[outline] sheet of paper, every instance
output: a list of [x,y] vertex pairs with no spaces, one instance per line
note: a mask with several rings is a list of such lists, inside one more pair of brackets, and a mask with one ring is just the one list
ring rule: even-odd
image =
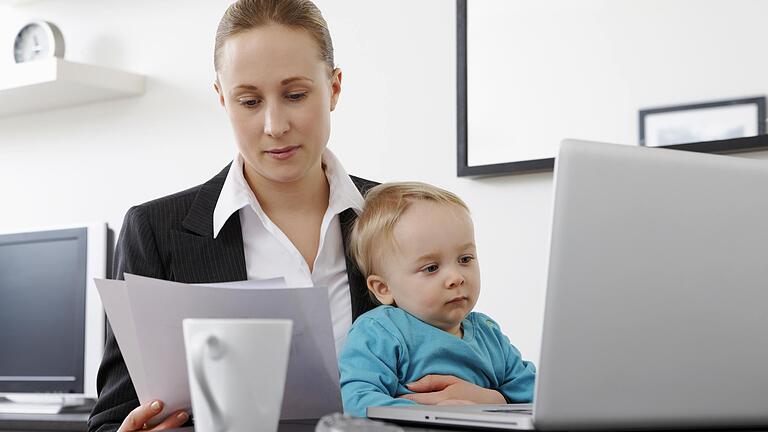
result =
[[263,289],[268,289],[287,288],[283,277],[274,278],[259,280],[250,280],[229,282],[193,284],[197,286],[203,286],[225,288]]
[[[185,284],[126,274],[122,294],[107,293],[109,303],[121,302],[118,312],[115,307],[108,308],[107,313],[125,359],[141,404],[156,399],[163,400],[166,405],[160,418],[177,409],[189,409],[191,405],[185,357],[182,324],[183,318],[281,318],[293,320],[293,333],[281,419],[318,418],[325,414],[342,410],[338,371],[327,292],[324,288],[304,288],[272,289],[261,286],[254,290],[254,284],[235,284],[228,287]],[[106,288],[120,287],[116,284],[102,284]],[[258,359],[254,359],[253,367],[258,367]],[[125,348],[121,336],[126,340]]]
[[[94,279],[99,294],[122,354],[131,376],[145,376],[142,360],[139,354],[140,348],[127,297],[125,281],[118,280]],[[133,381],[137,394],[146,393],[145,380]]]
[[[126,323],[113,327],[113,331],[120,347],[130,375],[138,379],[132,379],[136,391],[138,395],[148,394],[142,357],[138,354],[141,352],[126,290],[126,282],[121,280],[94,279],[107,314],[110,318],[110,322]],[[276,288],[286,287],[284,278],[273,278],[271,279],[229,282],[209,284],[195,284],[211,287],[253,289]]]

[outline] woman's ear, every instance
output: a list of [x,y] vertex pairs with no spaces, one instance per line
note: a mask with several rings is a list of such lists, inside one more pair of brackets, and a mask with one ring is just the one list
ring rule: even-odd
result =
[[331,93],[330,110],[334,112],[341,90],[342,72],[340,68],[333,69],[331,80]]
[[394,304],[394,299],[388,285],[385,280],[381,277],[377,275],[370,275],[367,279],[367,287],[374,295],[378,299],[381,304],[386,305],[390,305]]
[[218,95],[220,105],[226,109],[224,96],[219,82],[217,78],[213,85],[215,90]]

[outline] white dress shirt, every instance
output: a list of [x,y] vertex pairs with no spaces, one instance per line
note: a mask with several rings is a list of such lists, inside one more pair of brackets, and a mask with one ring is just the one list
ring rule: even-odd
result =
[[322,156],[322,163],[330,187],[329,202],[321,224],[319,245],[312,272],[299,251],[284,233],[266,215],[244,177],[242,156],[238,153],[235,157],[224,183],[213,214],[213,234],[216,238],[224,224],[234,212],[239,211],[248,280],[284,277],[288,287],[327,287],[337,356],[343,345],[352,322],[351,301],[339,214],[350,207],[360,214],[363,204],[362,196],[334,154],[327,147]]

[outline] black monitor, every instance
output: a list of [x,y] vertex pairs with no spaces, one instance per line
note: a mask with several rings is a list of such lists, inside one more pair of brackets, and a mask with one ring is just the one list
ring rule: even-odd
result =
[[92,279],[107,277],[107,232],[106,223],[78,227],[0,234],[0,348],[0,396],[13,400],[30,401],[30,397],[54,402],[68,398],[96,398],[96,373],[103,352],[104,336],[104,313]]

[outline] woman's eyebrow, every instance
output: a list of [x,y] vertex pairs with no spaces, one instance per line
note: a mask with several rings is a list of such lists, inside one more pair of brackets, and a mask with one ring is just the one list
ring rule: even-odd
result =
[[288,78],[282,81],[281,80],[281,85],[286,85],[296,81],[308,81],[312,83],[314,83],[315,82],[311,79],[307,77],[301,76],[298,76],[294,77]]
[[252,85],[246,84],[241,84],[234,87],[229,91],[230,95],[233,95],[239,91],[242,90],[258,91],[258,87]]
[[[312,79],[302,76],[297,76],[293,77],[287,78],[280,82],[281,87],[297,81],[308,81],[314,83]],[[236,86],[232,88],[231,94],[239,90],[247,90],[258,91],[259,89],[257,86],[249,84],[241,84]]]

